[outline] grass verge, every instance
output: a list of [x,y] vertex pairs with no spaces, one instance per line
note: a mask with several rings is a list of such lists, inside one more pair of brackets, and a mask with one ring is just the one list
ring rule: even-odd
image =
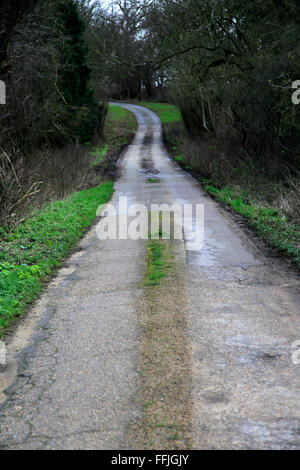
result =
[[296,265],[300,267],[300,253],[299,249],[300,231],[300,226],[287,221],[284,215],[280,213],[277,209],[270,207],[265,207],[261,205],[255,205],[243,198],[240,191],[235,188],[229,186],[219,189],[209,184],[206,184],[204,179],[204,189],[216,199],[224,204],[228,206],[236,212],[243,216],[258,233],[270,246],[279,250],[293,260]]
[[[217,200],[244,217],[252,228],[259,234],[268,245],[287,257],[299,268],[300,264],[300,227],[294,219],[292,220],[285,211],[273,206],[269,201],[274,183],[266,179],[261,180],[260,189],[258,192],[253,183],[256,174],[251,175],[251,168],[244,171],[245,177],[238,183],[223,184],[222,180],[215,176],[213,181],[203,178],[201,171],[201,164],[196,157],[190,155],[191,150],[196,155],[195,149],[187,144],[188,137],[183,129],[183,123],[179,112],[175,106],[160,103],[139,103],[156,112],[162,121],[166,142],[171,155],[178,164],[198,178],[206,191]],[[184,142],[179,137],[185,133]],[[237,168],[235,172],[239,177]]]
[[128,136],[135,132],[137,129],[137,123],[134,114],[122,107],[114,105],[109,105],[109,107],[105,125],[105,142],[110,145],[122,145],[128,143]]
[[158,115],[161,120],[162,124],[172,123],[177,122],[182,122],[180,110],[175,106],[170,104],[160,103],[155,103],[140,101],[142,102],[136,103],[139,105],[147,108],[153,111]]
[[114,154],[118,154],[123,146],[129,144],[137,128],[136,120],[133,114],[126,109],[119,106],[109,105],[108,112],[105,123],[104,134],[103,140],[97,145],[93,147],[90,153],[92,158],[91,165],[95,167],[104,166],[107,164],[108,157]]
[[44,282],[49,280],[55,269],[61,265],[63,260],[94,220],[98,206],[108,201],[113,193],[113,182],[107,182],[97,187],[75,193],[63,200],[49,203],[41,209],[36,210],[34,214],[12,231],[7,231],[0,229],[0,287],[1,294],[0,301],[0,337],[3,337],[9,326],[19,317],[23,314],[26,308],[37,296],[41,292]]
[[[61,178],[57,188],[42,199],[40,204],[32,205],[30,210],[26,207],[25,215],[31,211],[30,215],[21,223],[3,226],[0,230],[0,337],[1,339],[11,324],[25,312],[26,308],[37,296],[42,290],[45,282],[49,280],[55,269],[60,266],[65,258],[95,218],[97,207],[110,199],[113,191],[113,183],[109,181],[100,185],[104,175],[106,179],[114,173],[115,163],[123,146],[129,143],[137,127],[134,115],[127,110],[117,106],[109,106],[104,131],[104,138],[93,148],[91,144],[78,149],[73,148],[67,149],[69,158],[65,167],[60,164],[64,156],[63,151],[57,155],[57,161],[54,166]],[[63,183],[71,173],[71,180],[80,179],[80,183],[63,188]],[[75,150],[78,161],[83,160],[81,166],[74,165],[74,154]],[[87,189],[76,192],[83,187]],[[86,172],[86,178],[82,177]]]
[[95,157],[95,158],[91,163],[92,166],[96,166],[104,161],[109,149],[109,146],[107,145],[103,145],[105,146],[96,146],[92,152],[91,151],[91,155]]

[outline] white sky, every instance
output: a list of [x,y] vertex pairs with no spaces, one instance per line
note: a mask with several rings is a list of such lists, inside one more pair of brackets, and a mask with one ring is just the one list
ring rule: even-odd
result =
[[91,4],[95,3],[99,3],[101,6],[105,7],[109,7],[111,5],[112,1],[110,0],[91,0],[90,2]]

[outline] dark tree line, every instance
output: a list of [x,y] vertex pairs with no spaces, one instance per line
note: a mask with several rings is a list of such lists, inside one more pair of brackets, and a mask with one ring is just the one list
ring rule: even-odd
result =
[[8,1],[4,0],[1,5],[0,36],[0,79],[5,80],[7,92],[7,105],[0,108],[0,146],[14,155],[17,151],[30,153],[31,147],[45,145],[62,145],[69,142],[88,142],[96,132],[101,132],[105,110],[95,99],[89,83],[91,71],[87,63],[87,47],[84,41],[85,22],[80,15],[77,3],[73,0],[50,0],[46,2],[41,0]]
[[[224,139],[243,151],[241,158],[251,157],[268,171],[299,171],[300,133],[300,107],[291,103],[292,82],[300,79],[300,5],[298,0],[136,0],[113,0],[109,8],[104,8],[100,1],[78,0],[0,0],[0,79],[5,81],[7,90],[7,104],[0,107],[0,139],[1,161],[18,161],[19,156],[28,157],[34,148],[61,146],[71,142],[89,142],[95,134],[101,134],[107,106],[98,104],[108,99],[151,99],[172,101],[180,108],[186,128],[193,137]],[[5,174],[5,164],[1,174]]]
[[173,2],[177,20],[166,42],[166,46],[181,54],[175,58],[176,78],[172,81],[170,93],[174,100],[180,106],[187,129],[193,134],[210,133],[219,134],[223,132],[237,140],[244,150],[259,160],[267,159],[273,166],[285,164],[294,169],[299,165],[300,138],[300,110],[291,101],[291,85],[300,75],[300,3],[293,0],[273,0],[259,1],[233,0],[203,1],[187,0],[182,2]]
[[180,107],[187,130],[193,135],[206,135],[227,136],[243,149],[245,153],[254,156],[263,166],[267,160],[281,172],[282,163],[293,169],[298,168],[300,147],[300,109],[291,103],[292,82],[300,78],[300,5],[298,0],[201,0],[112,0],[110,9],[103,9],[99,3],[82,0],[78,3],[88,24],[86,38],[90,46],[90,61],[93,71],[92,78],[99,97],[122,99],[147,99],[170,100]]

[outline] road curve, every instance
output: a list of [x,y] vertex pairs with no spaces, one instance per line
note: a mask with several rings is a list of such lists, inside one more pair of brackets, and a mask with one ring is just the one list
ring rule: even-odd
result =
[[[300,447],[300,405],[299,386],[300,366],[292,362],[292,343],[300,339],[299,302],[299,279],[296,274],[262,253],[243,231],[230,215],[204,194],[198,183],[171,160],[162,142],[161,124],[159,118],[149,110],[138,106],[121,104],[136,115],[138,130],[121,163],[121,176],[116,183],[112,203],[118,206],[119,196],[127,196],[129,205],[139,203],[150,209],[151,204],[204,204],[204,243],[189,250],[191,233],[185,231],[183,240],[177,246],[182,255],[181,284],[185,291],[187,325],[182,333],[189,346],[190,373],[189,384],[190,417],[187,425],[190,449],[295,449]],[[21,324],[8,345],[9,367],[2,379],[7,396],[1,407],[0,447],[10,449],[129,449],[137,447],[132,433],[127,430],[142,420],[143,408],[139,399],[139,361],[141,334],[138,321],[137,301],[143,296],[142,280],[145,268],[146,240],[99,240],[94,227],[80,243],[78,252],[70,258],[33,310]],[[149,178],[156,181],[149,185]]]

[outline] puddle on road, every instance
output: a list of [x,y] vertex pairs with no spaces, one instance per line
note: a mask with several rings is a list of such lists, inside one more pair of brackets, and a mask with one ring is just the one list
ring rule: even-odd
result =
[[161,173],[160,172],[159,170],[155,168],[152,157],[151,150],[153,136],[151,135],[146,135],[144,138],[140,153],[141,157],[140,164],[140,170],[141,174],[147,175],[148,178],[154,177]]

